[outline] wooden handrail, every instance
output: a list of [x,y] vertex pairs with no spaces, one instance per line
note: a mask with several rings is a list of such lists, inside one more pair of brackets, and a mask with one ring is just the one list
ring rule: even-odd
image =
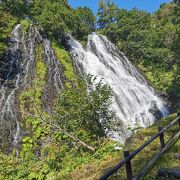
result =
[[173,126],[178,120],[180,124],[180,117],[178,113],[178,117],[175,119],[169,124],[160,130],[157,134],[152,137],[137,149],[134,151],[127,157],[118,163],[117,165],[112,168],[99,178],[99,180],[105,180],[113,174],[118,170],[124,165],[129,162],[132,158],[140,152],[147,146],[157,138],[163,134],[163,132],[164,132],[172,126]]
[[140,178],[140,177],[144,176],[153,165],[156,161],[156,160],[162,156],[164,152],[165,153],[172,145],[180,136],[180,129],[167,143],[160,151],[161,152],[157,153],[154,157],[153,155],[153,158],[149,160],[145,166],[140,171],[136,176],[131,179],[134,180],[139,180]]

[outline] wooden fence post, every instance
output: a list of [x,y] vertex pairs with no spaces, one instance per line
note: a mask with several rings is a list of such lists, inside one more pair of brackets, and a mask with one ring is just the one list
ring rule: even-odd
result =
[[180,112],[178,112],[177,115],[177,117],[179,117],[178,121],[179,125],[179,129],[180,127]]
[[[126,162],[126,168],[127,180],[132,180],[133,176],[131,163],[130,160]],[[124,151],[124,158],[128,157],[129,155],[129,151]]]
[[[161,149],[163,149],[165,147],[164,134],[163,132],[161,135],[160,133],[160,139]],[[158,127],[158,131],[160,132],[163,128],[162,127]]]

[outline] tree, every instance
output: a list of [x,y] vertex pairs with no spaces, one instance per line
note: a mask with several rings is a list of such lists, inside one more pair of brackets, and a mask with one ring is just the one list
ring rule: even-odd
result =
[[27,5],[26,4],[24,0],[2,0],[2,5],[3,5],[5,10],[9,12],[13,15],[17,17],[21,18],[26,14],[28,14],[28,10],[29,10]]
[[95,84],[95,79],[92,79],[92,77],[88,77],[86,83],[79,81],[79,85],[64,89],[61,93],[58,102],[57,106],[58,106],[57,112],[58,114],[57,119],[58,125],[69,132],[72,132],[78,136],[79,133],[83,131],[95,137],[100,136],[105,136],[105,130],[111,126],[114,116],[114,112],[110,108],[111,102],[112,92],[110,87],[102,84],[102,82]]
[[74,31],[75,36],[78,38],[82,38],[86,36],[93,31],[95,31],[95,21],[96,19],[91,9],[87,7],[80,7],[76,9],[75,8],[75,13],[77,17],[77,28],[75,33]]
[[63,33],[68,33],[72,34],[79,39],[83,39],[86,35],[95,30],[95,18],[92,11],[89,8],[85,7],[81,7],[76,9],[72,9],[69,5],[67,1],[67,0],[54,1],[50,0],[44,0],[42,4],[42,0],[36,0],[31,5],[31,15],[41,27],[43,27],[46,32],[50,35],[52,35],[56,38],[60,38],[65,34]]
[[112,1],[112,2],[109,0],[104,0],[106,1],[100,0],[99,3],[98,15],[99,17],[98,22],[98,26],[101,28],[103,28],[112,23],[116,23],[117,21],[118,6]]
[[57,1],[44,0],[42,4],[42,2],[41,0],[37,0],[32,4],[31,11],[31,16],[33,16],[39,25],[44,28],[44,29],[49,35],[53,35],[56,38],[61,38],[65,32],[69,32],[70,33],[74,31],[76,22],[76,18],[73,11],[70,7],[65,0]]

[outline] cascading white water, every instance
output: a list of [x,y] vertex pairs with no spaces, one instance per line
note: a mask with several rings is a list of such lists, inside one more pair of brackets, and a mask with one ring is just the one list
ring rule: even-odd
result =
[[[35,43],[36,35],[34,30],[31,26],[30,28],[29,35],[27,44],[26,45],[26,40],[20,25],[19,23],[14,29],[11,34],[12,34],[12,36],[10,40],[8,49],[7,53],[8,67],[7,73],[4,79],[4,82],[1,86],[1,91],[0,110],[1,128],[2,128],[4,132],[1,131],[1,136],[5,136],[11,140],[9,140],[10,142],[13,137],[13,146],[15,147],[18,145],[20,133],[20,126],[18,117],[19,111],[18,107],[16,107],[16,95],[18,91],[24,89],[31,82],[33,74],[34,74],[35,58],[34,50],[35,48]],[[18,155],[18,149],[17,151],[17,157]]]
[[55,90],[56,88],[56,93],[59,93],[60,89],[63,87],[63,83],[62,79],[64,79],[62,72],[62,67],[59,62],[55,56],[55,55],[50,45],[50,41],[48,39],[44,38],[43,41],[45,49],[46,59],[46,61],[45,62],[48,69],[47,68],[48,74],[47,81],[49,82],[53,82],[54,84]]
[[[26,40],[24,33],[23,36],[22,45],[23,43],[22,59],[23,61],[21,65],[22,72],[21,73],[25,75],[21,77],[24,79],[21,82],[21,87],[26,88],[28,85],[32,80],[34,75],[35,59],[35,49],[37,36],[36,29],[31,26],[30,27],[29,33],[28,35],[28,39]],[[27,40],[27,44],[26,42]]]
[[90,74],[97,77],[98,81],[102,79],[104,83],[108,84],[113,90],[114,96],[112,108],[116,111],[116,122],[122,122],[123,127],[116,127],[116,131],[108,133],[111,137],[121,141],[123,143],[130,133],[126,128],[133,128],[138,126],[143,127],[147,127],[151,125],[155,122],[157,113],[159,113],[159,117],[165,116],[169,113],[163,101],[156,93],[147,83],[145,79],[135,68],[129,61],[106,37],[93,33],[88,36],[88,41],[86,51],[79,42],[70,37],[68,39],[67,43],[70,48],[74,64],[80,75],[85,75]]
[[[46,37],[40,35],[39,31],[34,27],[30,25],[29,33],[25,35],[22,30],[19,23],[12,32],[12,36],[9,42],[8,47],[6,60],[8,65],[8,67],[4,76],[4,81],[1,85],[0,90],[0,144],[12,144],[13,147],[17,147],[18,145],[20,134],[20,126],[19,122],[21,115],[20,109],[18,105],[19,103],[17,94],[21,91],[26,91],[30,88],[34,78],[35,73],[36,57],[35,48],[36,50],[37,45],[41,44],[43,49],[43,54],[42,58],[46,66],[47,71],[46,74],[46,84],[44,88],[43,97],[45,100],[44,109],[50,113],[52,108],[53,103],[51,103],[52,99],[56,97],[63,86],[63,82],[64,78],[63,73],[63,68],[58,59],[56,58],[49,41]],[[51,97],[45,97],[52,93]],[[17,151],[17,157],[18,155],[18,149]]]
[[[21,29],[19,23],[14,29],[12,32],[12,37],[10,40],[10,45],[8,49],[9,57],[9,65],[6,76],[4,80],[4,82],[1,86],[1,90],[0,109],[0,119],[1,121],[0,126],[2,131],[0,133],[5,134],[6,129],[11,127],[16,126],[16,130],[11,132],[14,136],[14,145],[16,145],[19,134],[20,128],[19,123],[17,119],[17,111],[15,107],[14,108],[15,97],[15,93],[16,91],[19,87],[20,74],[18,73],[19,69],[19,63],[18,61],[20,57],[20,51],[19,53],[21,38]],[[9,82],[11,79],[11,77],[14,81],[10,83],[15,87],[11,89],[7,86],[9,86]],[[12,78],[13,75],[15,77]]]
[[63,86],[64,80],[63,68],[56,56],[51,46],[51,44],[50,42],[45,35],[43,36],[41,35],[37,29],[36,30],[36,34],[38,34],[38,37],[42,42],[44,49],[44,62],[46,66],[47,70],[46,85],[44,89],[43,95],[44,105],[46,112],[51,113],[52,113],[52,106],[53,106],[55,102],[53,102],[56,98]]

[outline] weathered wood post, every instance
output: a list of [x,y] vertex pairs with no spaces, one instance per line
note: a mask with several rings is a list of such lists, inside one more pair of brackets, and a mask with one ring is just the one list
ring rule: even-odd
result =
[[[160,140],[161,148],[162,150],[165,146],[164,135],[164,133],[161,133],[160,136]],[[160,132],[163,128],[162,127],[158,127],[158,131]]]
[[168,172],[168,176],[169,180],[175,180],[174,176],[172,172]]
[[[126,168],[127,180],[132,180],[133,176],[131,163],[130,160],[126,162]],[[129,151],[124,151],[124,158],[127,158],[129,155]]]
[[179,125],[179,129],[180,127],[180,112],[178,112],[177,115],[177,117],[179,117],[178,121]]

